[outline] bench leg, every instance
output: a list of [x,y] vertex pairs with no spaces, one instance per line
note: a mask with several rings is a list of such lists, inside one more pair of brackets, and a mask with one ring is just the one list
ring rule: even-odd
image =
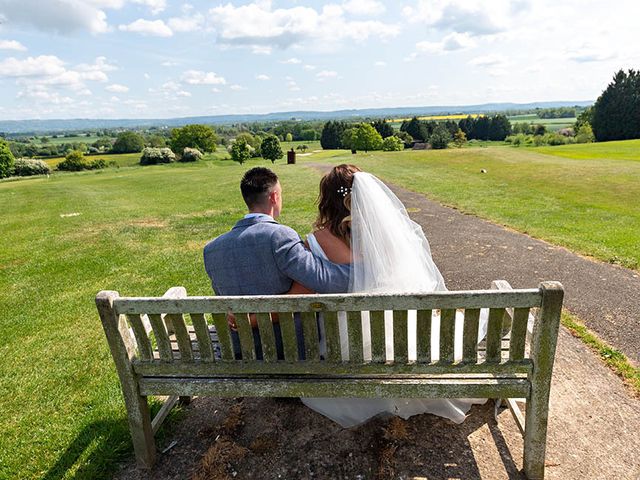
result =
[[523,461],[525,477],[529,480],[543,480],[544,478],[548,415],[548,396],[543,399],[539,398],[534,394],[527,400],[524,439],[524,457]]
[[155,464],[156,452],[154,436],[148,404],[147,397],[138,395],[133,395],[129,397],[125,396],[125,401],[132,440],[136,458],[138,465],[143,468],[149,469]]

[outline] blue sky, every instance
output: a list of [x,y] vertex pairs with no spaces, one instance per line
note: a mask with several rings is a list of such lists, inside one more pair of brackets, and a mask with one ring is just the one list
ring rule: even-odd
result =
[[332,2],[282,0],[278,1],[68,0],[0,0],[0,119],[53,118],[147,118],[302,110],[329,110],[355,108],[596,99],[618,68],[640,68],[640,43],[637,38],[640,3],[634,0],[607,1],[581,0],[407,0],[403,1],[339,0]]

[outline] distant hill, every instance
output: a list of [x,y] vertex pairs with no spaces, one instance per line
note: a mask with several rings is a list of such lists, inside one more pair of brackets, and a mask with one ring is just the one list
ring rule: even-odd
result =
[[0,134],[52,132],[119,128],[154,127],[176,127],[194,123],[209,124],[229,124],[265,121],[300,120],[324,120],[367,118],[385,118],[449,114],[502,112],[510,110],[516,110],[578,106],[590,106],[593,101],[558,101],[554,102],[541,102],[521,104],[515,103],[493,103],[463,106],[434,106],[358,109],[329,111],[294,111],[263,114],[248,114],[204,116],[162,119],[89,119],[11,120],[0,121]]

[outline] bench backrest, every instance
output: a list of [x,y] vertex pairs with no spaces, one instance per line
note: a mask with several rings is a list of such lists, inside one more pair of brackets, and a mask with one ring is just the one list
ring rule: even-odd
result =
[[[182,375],[287,373],[306,374],[417,374],[448,372],[507,374],[529,374],[536,359],[542,363],[547,356],[552,365],[562,300],[562,286],[555,282],[544,282],[537,289],[462,291],[411,295],[363,294],[283,296],[154,298],[140,297],[119,297],[116,292],[101,292],[97,297],[110,300],[102,305],[113,310],[109,313],[100,312],[103,321],[117,324],[104,327],[112,350],[125,349],[137,373],[143,375]],[[226,317],[227,311],[235,314],[243,359],[235,359]],[[256,360],[252,331],[247,314],[256,314],[264,360]],[[277,359],[272,321],[275,312],[280,325],[284,350],[284,360]],[[530,309],[538,309],[529,354],[525,350]],[[488,327],[485,341],[478,343],[478,327],[482,309],[488,309]],[[456,329],[462,330],[462,356],[454,356]],[[297,318],[302,328],[304,355],[299,351],[300,330],[296,333]],[[432,336],[437,337],[439,352],[431,352]],[[432,332],[433,319],[439,319],[439,331]],[[318,332],[318,312],[321,316],[324,332]],[[388,357],[391,342],[394,357]]]

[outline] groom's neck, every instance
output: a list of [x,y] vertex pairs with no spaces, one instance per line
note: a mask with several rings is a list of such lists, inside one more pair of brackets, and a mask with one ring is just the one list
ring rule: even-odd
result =
[[249,213],[256,214],[265,214],[270,216],[275,219],[274,214],[274,208],[256,207],[255,208],[249,209]]

